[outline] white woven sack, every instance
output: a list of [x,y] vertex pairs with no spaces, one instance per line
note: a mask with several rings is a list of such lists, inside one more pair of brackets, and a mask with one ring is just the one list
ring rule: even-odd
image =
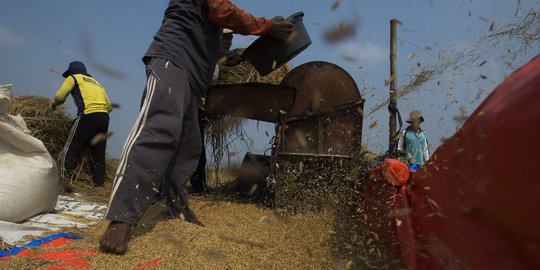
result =
[[37,214],[54,211],[58,196],[59,173],[55,163],[42,142],[23,131],[19,126],[2,120],[9,119],[20,121],[17,117],[12,117],[5,114],[11,100],[11,86],[0,85],[0,117],[0,137],[0,220],[10,222],[21,222]]

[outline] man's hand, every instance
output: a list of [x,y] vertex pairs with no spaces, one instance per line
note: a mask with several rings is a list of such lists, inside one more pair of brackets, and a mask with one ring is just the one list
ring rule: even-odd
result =
[[239,64],[243,62],[244,60],[242,56],[242,53],[244,49],[233,49],[235,50],[231,50],[224,52],[224,57],[226,57],[226,58],[225,62],[221,63],[222,64],[226,66],[234,66]]
[[404,157],[403,158],[407,157],[407,153],[406,152],[401,150],[397,150],[395,153],[396,158],[400,158]]
[[284,18],[280,16],[275,16],[271,21],[271,26],[269,34],[269,36],[282,40],[287,40],[287,39],[291,33],[292,35],[294,24],[290,22],[285,20]]
[[242,55],[245,50],[245,48],[237,48],[233,50],[236,50],[239,55]]

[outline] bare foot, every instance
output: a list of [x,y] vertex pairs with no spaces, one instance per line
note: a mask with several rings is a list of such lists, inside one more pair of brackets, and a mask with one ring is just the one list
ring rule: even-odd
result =
[[120,222],[115,222],[111,221],[108,227],[105,232],[102,236],[99,241],[100,245],[100,250],[107,253],[122,255],[127,252],[127,244],[129,241],[129,237],[131,229],[131,226],[128,224]]

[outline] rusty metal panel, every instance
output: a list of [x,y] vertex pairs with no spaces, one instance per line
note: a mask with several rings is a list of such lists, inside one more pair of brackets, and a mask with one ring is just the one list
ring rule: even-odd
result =
[[209,118],[214,118],[218,116],[228,115],[268,122],[277,123],[281,113],[286,111],[293,106],[295,97],[295,89],[290,87],[259,83],[246,83],[244,84],[237,84],[213,86],[207,91],[206,99],[205,110]]
[[283,134],[281,137],[282,139],[278,144],[278,152],[311,154],[316,155],[319,153],[318,147],[319,143],[318,117],[313,117],[305,119],[288,122],[281,126],[280,127]]
[[293,118],[303,116],[310,113],[331,110],[338,107],[353,103],[358,102],[362,99],[357,86],[350,74],[337,65],[327,62],[317,61],[303,64],[293,69],[283,80],[281,85],[296,88],[296,100],[293,108],[287,112],[286,117]]
[[323,135],[323,145],[322,154],[331,155],[353,156],[359,154],[361,150],[362,129],[363,119],[363,102],[355,105],[338,110],[334,113],[323,117],[322,125]]
[[361,149],[363,114],[363,100],[354,104],[337,108],[332,112],[318,114],[298,119],[288,120],[284,124],[279,126],[278,131],[280,133],[278,137],[277,152],[279,154],[311,155],[326,156],[336,156],[351,157],[360,153]]

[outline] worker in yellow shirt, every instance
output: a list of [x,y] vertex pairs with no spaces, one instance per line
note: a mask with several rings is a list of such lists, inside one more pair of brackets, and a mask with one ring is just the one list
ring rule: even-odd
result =
[[85,65],[81,62],[77,61],[70,63],[68,70],[61,75],[66,78],[63,84],[54,97],[54,101],[51,106],[53,110],[58,106],[64,103],[70,93],[77,108],[77,117],[74,122],[63,152],[62,163],[62,176],[66,179],[72,180],[80,155],[85,146],[89,146],[91,150],[93,165],[93,181],[94,185],[100,187],[104,186],[106,165],[105,160],[106,144],[109,122],[109,114],[112,110],[111,104],[105,90],[98,81],[88,74]]

